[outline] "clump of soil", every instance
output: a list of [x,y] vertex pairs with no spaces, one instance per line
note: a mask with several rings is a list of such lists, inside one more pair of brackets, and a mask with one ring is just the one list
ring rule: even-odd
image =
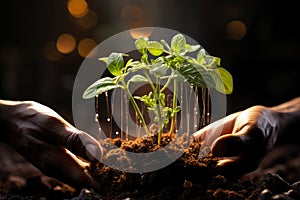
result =
[[[194,141],[188,142],[186,134],[176,138],[176,144],[170,147],[174,150],[182,150],[182,155],[168,166],[158,170],[142,173],[130,173],[115,169],[106,165],[101,162],[92,163],[90,170],[92,175],[104,188],[107,199],[123,199],[127,198],[132,199],[208,199],[244,199],[250,196],[257,196],[257,186],[245,185],[227,180],[224,176],[217,174],[216,165],[219,159],[208,153],[205,157],[199,158],[200,143]],[[174,136],[170,136],[166,134],[162,136],[161,146],[157,146],[157,136],[140,138],[133,141],[127,141],[119,138],[113,139],[107,139],[102,143],[105,153],[105,159],[114,159],[117,163],[117,159],[124,161],[126,164],[132,161],[127,157],[126,152],[142,153],[152,152],[162,148],[166,148],[170,141],[174,140]],[[118,151],[113,147],[118,146]],[[171,151],[168,149],[166,154]]]

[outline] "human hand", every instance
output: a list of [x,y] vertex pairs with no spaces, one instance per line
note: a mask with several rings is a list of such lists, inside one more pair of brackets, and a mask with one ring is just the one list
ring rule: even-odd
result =
[[51,108],[32,101],[8,101],[0,100],[0,123],[1,131],[0,136],[1,140],[13,147],[17,152],[39,169],[46,175],[57,179],[75,188],[92,187],[101,193],[101,187],[88,173],[85,169],[89,162],[96,160],[101,160],[103,152],[101,146],[93,137],[86,133],[77,129],[65,120]]
[[278,113],[268,107],[260,106],[253,106],[243,111],[231,114],[205,127],[194,134],[195,139],[200,142],[202,142],[202,147],[210,147],[211,153],[215,156],[220,157],[220,161],[217,165],[217,169],[222,173],[235,178],[258,167],[259,162],[264,155],[274,146],[280,131],[280,126]]

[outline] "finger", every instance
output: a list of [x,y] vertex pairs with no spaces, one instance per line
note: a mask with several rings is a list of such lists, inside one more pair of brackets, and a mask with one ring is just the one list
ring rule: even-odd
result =
[[44,142],[32,139],[26,149],[19,149],[19,153],[25,157],[29,161],[39,169],[46,175],[57,179],[77,189],[85,187],[91,187],[100,192],[101,188],[100,184],[93,179],[86,170],[84,166],[76,159],[75,155],[73,155],[69,152],[66,149],[50,145]]
[[99,142],[93,138],[93,137],[86,133],[82,131],[76,130],[72,132],[68,130],[63,130],[62,133],[63,133],[65,138],[61,144],[61,145],[65,147],[73,153],[89,161],[99,161],[102,159],[103,155],[103,150]]
[[44,131],[40,131],[39,134],[43,134],[43,138],[46,142],[65,147],[73,153],[88,161],[92,161],[101,160],[103,156],[103,151],[101,146],[99,142],[93,137],[87,133],[79,130],[67,122],[59,116],[53,117],[46,116],[42,116],[46,119],[42,120],[42,130],[47,129]]
[[224,135],[215,140],[211,147],[211,151],[214,156],[221,157],[228,157],[237,156],[241,154],[241,153],[245,153],[245,145],[240,137],[241,136],[233,135]]
[[261,156],[265,153],[267,148],[267,144],[265,139],[263,136],[262,130],[258,128],[244,128],[244,129],[237,133],[238,134],[226,135],[222,136],[213,142],[211,149],[213,155],[221,157],[226,157],[237,156],[243,154],[249,154],[257,156],[255,157],[259,157]]
[[239,113],[236,113],[229,115],[206,126],[193,134],[195,140],[200,141],[204,141],[205,139],[205,143],[210,146],[214,140],[218,138],[219,136],[227,134],[232,132],[233,127],[236,119]]
[[[73,153],[89,161],[101,160],[103,152],[101,147],[97,140],[90,135],[84,132],[79,130],[72,125],[64,119],[57,113],[53,110],[41,104],[32,102],[29,106],[26,112],[33,112],[35,117],[32,123],[37,127],[39,127],[40,131],[35,131],[37,132],[36,136],[39,137],[46,142],[65,147]],[[40,115],[36,115],[37,112]]]

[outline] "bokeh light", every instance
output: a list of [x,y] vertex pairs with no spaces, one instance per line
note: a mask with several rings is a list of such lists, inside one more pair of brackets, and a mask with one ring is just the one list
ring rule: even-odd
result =
[[141,36],[144,37],[148,37],[152,34],[152,30],[151,28],[145,29],[137,29],[135,28],[148,27],[152,27],[152,22],[150,21],[143,20],[139,20],[134,23],[132,23],[130,29],[130,33],[132,38],[136,39]]
[[227,26],[226,25],[226,30],[227,36],[229,39],[236,40],[240,40],[245,36],[247,32],[247,28],[245,24],[242,21],[236,20],[229,22]]
[[66,33],[62,34],[58,37],[58,38],[56,42],[56,47],[58,51],[64,54],[66,54],[70,53],[75,49],[76,45],[76,41],[74,37],[70,34]]
[[131,21],[129,22],[135,21],[141,19],[143,14],[141,8],[139,6],[135,5],[127,5],[122,9],[121,14],[121,19],[127,21]]
[[89,38],[85,38],[81,40],[78,45],[77,49],[80,56],[86,58],[84,57],[90,56],[88,57],[93,56],[88,54],[97,46],[97,44],[93,39]]
[[51,61],[55,61],[59,60],[62,56],[63,55],[59,52],[58,51],[56,47],[55,42],[48,42],[44,45],[43,52],[44,56],[49,60]]
[[77,23],[80,27],[88,29],[89,28],[94,27],[92,26],[96,25],[98,18],[97,20],[97,15],[94,10],[89,10],[89,11],[84,17],[77,19]]
[[84,0],[68,0],[67,5],[68,10],[69,12],[73,17],[80,18],[84,16],[88,13],[89,9],[89,7],[86,1]]

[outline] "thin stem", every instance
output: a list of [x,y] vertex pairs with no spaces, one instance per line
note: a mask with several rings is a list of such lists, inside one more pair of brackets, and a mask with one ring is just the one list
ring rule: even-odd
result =
[[148,135],[149,137],[150,133],[149,130],[147,126],[143,116],[136,102],[133,97],[124,80],[122,79],[121,81],[125,91],[130,100],[131,104],[133,105],[134,109],[137,113],[138,117],[141,121],[141,123],[146,133],[146,135]]
[[168,87],[171,82],[173,78],[173,72],[172,72],[167,81],[163,88],[160,90],[161,93]]
[[157,75],[156,80],[156,91],[155,93],[156,97],[156,101],[158,116],[158,125],[159,129],[158,134],[158,145],[160,146],[161,141],[161,137],[163,129],[162,117],[161,117],[160,100],[160,79]]
[[174,78],[174,90],[173,95],[172,110],[173,112],[171,116],[171,124],[170,128],[169,133],[168,135],[170,136],[174,133],[175,129],[176,115],[177,114],[173,111],[176,109],[177,105],[177,82]]
[[156,90],[154,85],[150,77],[146,71],[144,69],[144,74],[148,80],[151,87],[154,92]]

